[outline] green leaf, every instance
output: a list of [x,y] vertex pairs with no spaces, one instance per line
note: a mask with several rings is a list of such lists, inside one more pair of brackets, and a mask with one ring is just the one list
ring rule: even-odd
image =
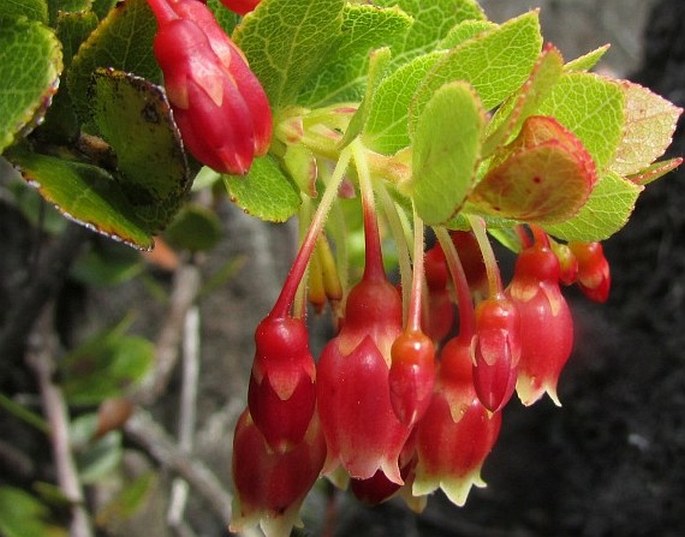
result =
[[98,24],[98,19],[96,14],[91,11],[65,12],[60,11],[57,16],[56,31],[62,45],[65,65],[65,69],[69,67],[73,58],[77,52],[80,46],[95,29]]
[[682,109],[644,87],[627,81],[620,82],[625,98],[625,120],[623,136],[616,152],[615,159],[611,166],[611,170],[621,175],[635,174],[649,165],[663,154],[670,144]]
[[473,89],[465,82],[453,82],[437,90],[424,109],[419,119],[414,137],[412,180],[409,190],[419,216],[429,225],[437,225],[446,221],[458,210],[472,186],[480,153],[481,137],[485,122],[485,114]]
[[[67,84],[77,112],[82,121],[87,123],[90,119],[90,95],[89,90],[93,74],[98,67],[111,68],[135,74],[152,82],[161,82],[161,73],[154,58],[152,45],[157,26],[154,17],[145,0],[128,0],[118,4],[106,16],[83,44],[74,58],[67,77]],[[86,125],[92,130],[92,125]]]
[[441,40],[451,31],[453,27],[467,20],[485,20],[485,16],[481,8],[475,0],[435,0],[428,2],[421,0],[377,0],[374,4],[387,7],[397,6],[414,18],[414,23],[410,29],[405,35],[396,37],[392,42],[388,43],[393,53],[393,65],[398,66],[407,62],[416,57],[435,50]]
[[231,200],[246,212],[263,220],[274,222],[284,222],[296,213],[301,203],[299,190],[283,173],[272,157],[266,156],[255,160],[250,170],[246,176],[238,176],[224,175],[223,178]]
[[121,492],[109,501],[97,511],[95,518],[96,524],[100,527],[107,527],[115,523],[119,523],[132,517],[145,503],[154,489],[156,488],[158,481],[156,473],[152,471],[147,471],[130,483],[127,483]]
[[154,347],[151,342],[143,338],[132,336],[123,336],[114,341],[105,334],[100,342],[100,346],[90,354],[71,357],[62,367],[65,380],[63,384],[66,397],[70,404],[83,405],[92,405],[97,404],[110,397],[120,396],[124,390],[141,379],[148,370],[154,359]]
[[342,23],[344,0],[319,0],[315,2],[308,0],[272,0],[262,3],[242,20],[233,34],[234,41],[243,51],[248,59],[252,70],[260,80],[274,110],[295,103],[297,95],[311,77],[315,75],[338,38]]
[[343,22],[340,35],[332,53],[328,55],[326,63],[322,66],[298,98],[299,103],[312,107],[317,107],[336,102],[360,100],[364,90],[370,51],[385,45],[397,36],[405,34],[412,23],[412,19],[398,8],[382,9],[369,5],[347,5],[343,14]]
[[637,199],[643,187],[626,180],[615,173],[609,172],[601,178],[595,187],[588,201],[575,217],[563,223],[543,227],[550,234],[563,240],[592,241],[598,241],[605,240],[618,231],[625,225],[633,210]]
[[449,49],[454,48],[486,31],[495,29],[498,25],[490,21],[484,20],[467,20],[453,27],[447,34],[438,44],[438,48],[445,49]]
[[385,47],[371,52],[369,57],[368,70],[366,77],[366,88],[362,99],[356,112],[351,119],[340,143],[340,147],[344,147],[364,131],[369,114],[370,108],[374,98],[376,90],[384,77],[391,59],[391,53],[389,48]]
[[104,19],[111,9],[117,4],[119,0],[93,0],[92,5],[92,9],[97,15],[99,19]]
[[0,534],[4,537],[67,537],[67,531],[48,524],[46,521],[50,513],[48,507],[28,493],[20,489],[3,485],[0,489]]
[[414,93],[428,72],[447,53],[444,51],[436,51],[415,58],[394,71],[380,82],[371,100],[366,123],[363,132],[363,142],[368,147],[382,153],[391,154],[406,146],[410,143],[407,127],[407,112]]
[[481,33],[452,50],[438,62],[419,87],[413,100],[409,115],[409,132],[413,131],[421,111],[436,89],[451,81],[462,80],[469,82],[477,91],[485,109],[488,110],[499,104],[509,95],[523,84],[528,77],[540,54],[542,43],[538,14],[534,11],[510,20],[495,29]]
[[620,86],[616,83],[591,73],[565,73],[538,109],[537,113],[554,117],[579,138],[592,156],[600,172],[605,169],[613,159],[622,136],[624,118],[624,96]]
[[596,65],[610,48],[610,44],[606,44],[577,58],[567,63],[564,68],[567,72],[584,71],[588,71]]
[[71,268],[70,275],[79,282],[91,286],[113,286],[129,281],[143,272],[144,265],[138,252],[128,247],[113,241],[99,241],[77,258]]
[[83,451],[76,454],[76,462],[80,481],[85,485],[91,484],[95,483],[111,474],[118,466],[121,461],[123,455],[122,440],[122,435],[121,431],[111,431],[99,439],[92,443]]
[[135,215],[134,207],[129,203],[118,185],[109,173],[99,167],[55,157],[33,153],[23,148],[15,147],[5,155],[18,168],[26,180],[37,187],[44,198],[55,206],[66,216],[91,228],[107,236],[118,239],[140,249],[151,249],[153,245],[152,238],[148,229]]
[[209,250],[215,246],[221,237],[221,224],[215,212],[197,204],[187,204],[179,212],[165,231],[165,237],[173,248],[188,250],[192,252],[205,251]]
[[40,121],[56,89],[62,69],[62,56],[59,43],[53,32],[39,22],[22,19],[3,19],[0,35],[0,153],[14,141],[15,137],[29,130]]
[[537,108],[558,81],[563,73],[563,58],[558,50],[553,47],[547,47],[540,56],[529,77],[520,90],[499,108],[488,125],[488,136],[484,144],[483,151],[483,157],[490,156],[499,146],[506,143],[512,136],[516,135],[524,122]]
[[[32,20],[38,21],[47,24],[49,20],[48,17],[48,7],[45,0],[3,0],[2,7],[2,11],[0,17],[16,18],[24,16]],[[3,30],[6,23],[3,21]]]
[[179,132],[174,122],[170,107],[162,88],[143,79],[119,71],[98,69],[95,74],[91,93],[92,97],[93,120],[103,137],[112,147],[116,153],[117,169],[114,176],[128,200],[134,208],[135,218],[145,224],[147,230],[153,233],[165,228],[185,200],[191,184],[190,176]]

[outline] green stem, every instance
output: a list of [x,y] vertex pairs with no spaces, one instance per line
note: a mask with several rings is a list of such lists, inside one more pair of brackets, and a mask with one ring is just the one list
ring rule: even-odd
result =
[[414,205],[412,203],[414,225],[413,264],[413,268],[411,290],[407,320],[407,331],[421,332],[422,305],[422,296],[424,276],[424,225],[422,220],[418,214]]
[[442,227],[435,227],[434,231],[445,256],[448,267],[455,289],[459,311],[459,336],[470,339],[475,332],[475,316],[473,303],[467,278],[457,251],[446,229]]
[[471,215],[466,215],[477,241],[482,254],[487,274],[489,290],[489,295],[493,297],[502,293],[502,284],[501,277],[496,258],[490,242],[487,236],[485,223],[482,217]]
[[338,194],[338,190],[348,168],[352,154],[347,148],[342,151],[319,204],[312,218],[311,224],[289,273],[279,296],[270,314],[274,318],[286,318],[293,304],[297,290],[305,272],[318,238],[325,224],[326,218]]
[[[411,258],[408,246],[411,239],[407,236],[395,203],[382,182],[378,182],[377,190],[380,201],[383,206],[384,211],[389,227],[397,248],[398,260],[402,291],[402,302],[405,307],[410,303],[411,283],[412,272],[411,265]],[[404,311],[404,318],[408,319],[408,312]]]

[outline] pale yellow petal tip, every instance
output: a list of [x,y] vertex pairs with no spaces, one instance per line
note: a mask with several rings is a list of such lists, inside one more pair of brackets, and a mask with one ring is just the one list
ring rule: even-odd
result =
[[486,483],[482,479],[480,474],[481,466],[464,475],[455,477],[421,476],[417,475],[412,488],[412,495],[424,497],[439,488],[441,488],[451,502],[460,507],[464,506],[472,487],[482,488],[486,487]]
[[543,382],[539,384],[534,379],[521,375],[518,380],[516,386],[516,391],[520,401],[525,406],[530,406],[539,400],[547,393],[550,398],[556,406],[560,407],[562,406],[557,394],[556,387],[556,383]]
[[245,537],[257,536],[262,534],[256,529],[258,525],[265,537],[289,537],[294,527],[304,527],[299,513],[302,502],[299,502],[291,506],[282,513],[277,515],[272,512],[261,510],[246,514],[242,513],[239,500],[234,499],[233,506],[233,510],[234,516],[229,525],[229,531],[233,533],[238,533]]

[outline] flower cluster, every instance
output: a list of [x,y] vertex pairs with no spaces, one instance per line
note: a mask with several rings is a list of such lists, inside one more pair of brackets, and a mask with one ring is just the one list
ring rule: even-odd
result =
[[[248,404],[235,430],[233,469],[237,495],[232,528],[236,530],[259,522],[268,535],[286,535],[299,521],[298,513],[304,498],[320,475],[329,476],[338,485],[349,488],[361,500],[372,505],[400,493],[413,509],[422,509],[427,495],[440,487],[456,505],[464,505],[472,486],[483,486],[481,468],[496,442],[502,422],[502,411],[516,390],[523,405],[531,405],[546,393],[558,405],[557,382],[573,348],[573,321],[560,286],[575,283],[593,300],[604,301],[610,284],[608,266],[598,243],[558,243],[537,226],[518,226],[520,249],[512,281],[504,288],[482,218],[473,218],[471,231],[435,230],[440,241],[424,252],[423,223],[415,221],[416,239],[408,302],[403,304],[402,292],[386,278],[372,188],[360,180],[366,260],[362,277],[347,293],[338,332],[324,348],[316,363],[309,349],[307,330],[301,309],[295,315],[295,296],[307,265],[319,271],[317,225],[311,226],[276,305],[255,331],[256,351],[249,387]],[[334,264],[326,269],[336,276]]]

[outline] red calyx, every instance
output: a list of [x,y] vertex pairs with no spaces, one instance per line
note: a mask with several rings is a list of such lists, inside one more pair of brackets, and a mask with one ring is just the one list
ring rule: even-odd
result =
[[610,266],[604,254],[602,245],[598,242],[571,242],[567,244],[577,259],[578,265],[577,283],[581,290],[587,297],[596,302],[603,303],[608,299],[611,283]]

